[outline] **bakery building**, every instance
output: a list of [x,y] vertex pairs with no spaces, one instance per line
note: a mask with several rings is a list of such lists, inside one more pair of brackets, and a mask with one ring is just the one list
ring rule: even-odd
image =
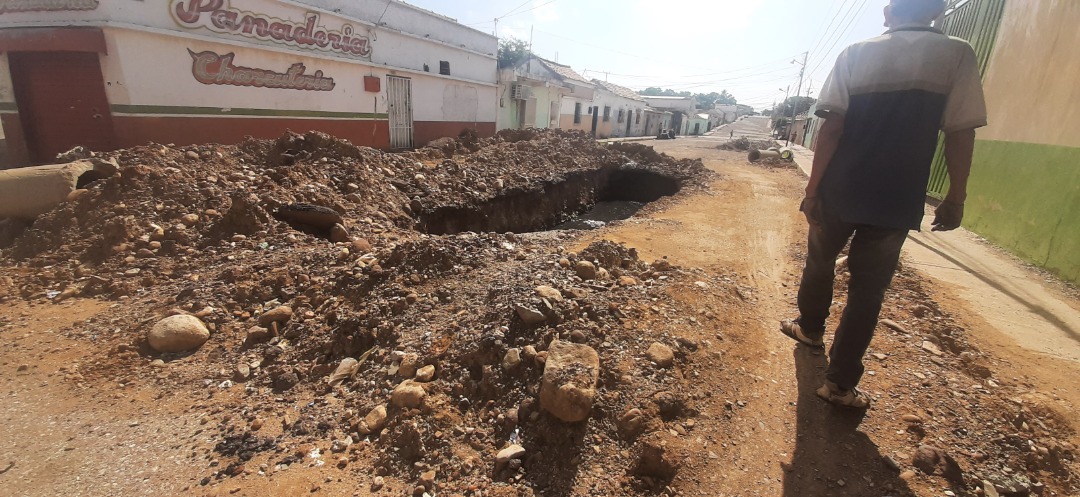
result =
[[80,144],[99,151],[153,143],[235,143],[247,137],[274,138],[286,131],[318,130],[379,149],[406,149],[471,129],[486,137],[495,132],[497,94],[496,65],[497,39],[446,17],[394,0],[0,0],[0,115],[7,151],[0,168],[52,161],[56,154]]

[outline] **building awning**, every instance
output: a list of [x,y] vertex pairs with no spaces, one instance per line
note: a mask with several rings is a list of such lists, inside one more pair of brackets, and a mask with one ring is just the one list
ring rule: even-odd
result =
[[46,52],[57,51],[107,53],[104,35],[100,28],[50,27],[48,28],[22,28],[0,29],[0,52]]

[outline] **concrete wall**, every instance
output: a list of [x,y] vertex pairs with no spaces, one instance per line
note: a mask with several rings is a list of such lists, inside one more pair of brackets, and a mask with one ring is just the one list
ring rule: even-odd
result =
[[981,235],[1031,261],[1050,269],[1069,280],[1080,284],[1080,177],[1080,74],[1080,3],[1055,0],[1026,0],[1022,2],[1008,2],[984,82],[990,125],[978,131],[964,225]]
[[[129,146],[152,141],[172,143],[235,142],[247,135],[272,138],[287,129],[298,131],[317,130],[340,136],[362,145],[384,148],[389,146],[386,76],[394,75],[411,79],[415,145],[445,136],[455,136],[467,127],[486,135],[494,134],[498,99],[496,83],[496,38],[429,12],[394,1],[380,27],[375,26],[378,15],[387,4],[384,0],[307,0],[306,4],[291,0],[160,0],[152,2],[102,2],[92,11],[6,12],[2,28],[31,28],[65,26],[103,27],[107,51],[101,58],[107,96],[114,119],[118,146]],[[233,54],[234,66],[284,73],[294,64],[303,63],[306,76],[317,73],[334,80],[333,89],[322,91],[199,83],[193,75],[193,53]],[[215,24],[213,13],[192,7],[214,6],[224,13],[286,21],[297,29],[313,27],[321,35],[361,40],[351,47],[281,40]],[[11,157],[17,156],[21,132],[6,57],[0,56],[0,121],[7,132]],[[364,77],[377,77],[381,82],[379,91],[365,92]],[[439,75],[439,61],[450,62],[450,75]]]

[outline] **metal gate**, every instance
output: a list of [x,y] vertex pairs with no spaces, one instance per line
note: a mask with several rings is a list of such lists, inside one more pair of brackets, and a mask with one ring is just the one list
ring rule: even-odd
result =
[[13,89],[23,127],[31,163],[54,163],[57,154],[79,145],[95,151],[106,151],[114,149],[113,125],[98,54],[79,52],[11,52],[9,58]]
[[411,79],[393,76],[387,76],[387,83],[390,137],[390,144],[393,149],[405,149],[413,147],[413,113],[411,95]]
[[[998,30],[1007,0],[952,0],[943,18],[936,26],[946,34],[967,40],[975,50],[981,74],[985,77],[986,69],[996,41]],[[947,191],[948,185],[947,167],[945,161],[943,139],[939,141],[937,152],[932,164],[931,176],[927,189],[928,195],[941,199]]]

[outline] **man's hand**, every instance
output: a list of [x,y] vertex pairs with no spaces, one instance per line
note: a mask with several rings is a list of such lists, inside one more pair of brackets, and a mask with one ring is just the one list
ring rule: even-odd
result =
[[800,211],[803,212],[809,225],[815,227],[821,225],[821,207],[817,197],[815,196],[807,196],[802,201],[800,207]]
[[949,231],[960,227],[963,218],[964,210],[964,204],[956,202],[944,201],[935,209],[935,217],[932,223],[932,231]]

